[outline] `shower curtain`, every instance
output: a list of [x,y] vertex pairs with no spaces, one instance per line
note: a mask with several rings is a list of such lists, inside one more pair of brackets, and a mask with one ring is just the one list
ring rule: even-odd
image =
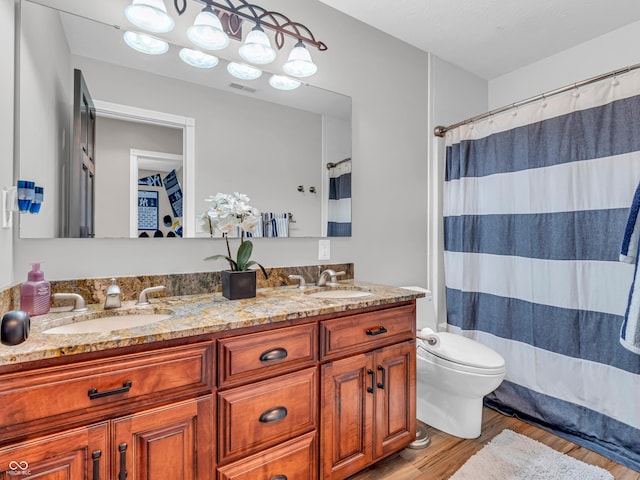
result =
[[449,329],[492,347],[506,359],[507,372],[503,384],[485,399],[487,405],[544,427],[640,472],[640,357],[620,346],[619,337],[634,267],[618,261],[629,209],[640,177],[640,73],[634,72],[532,103],[474,124],[467,124],[446,133],[446,168],[444,194],[445,272]]
[[329,168],[329,191],[327,236],[332,237],[351,236],[351,159],[346,159]]

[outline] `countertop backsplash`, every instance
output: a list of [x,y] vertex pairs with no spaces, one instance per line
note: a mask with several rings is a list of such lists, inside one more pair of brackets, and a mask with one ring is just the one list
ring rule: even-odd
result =
[[[140,275],[117,277],[106,277],[68,280],[49,280],[51,285],[51,293],[78,293],[84,298],[87,304],[104,303],[107,288],[111,283],[111,279],[114,278],[122,293],[122,301],[135,300],[143,289],[162,284],[167,288],[161,296],[171,296],[193,295],[217,292],[221,291],[220,271],[182,274]],[[257,288],[271,288],[296,284],[288,279],[288,275],[295,274],[303,276],[308,283],[315,283],[321,271],[328,268],[332,269],[338,272],[344,271],[345,275],[338,277],[340,281],[354,279],[354,264],[350,263],[342,264],[327,264],[266,268],[270,278],[265,279],[259,269],[256,276],[257,282]],[[19,309],[20,303],[20,283],[0,291],[0,315],[8,311]],[[59,306],[56,302],[52,300],[52,307]]]

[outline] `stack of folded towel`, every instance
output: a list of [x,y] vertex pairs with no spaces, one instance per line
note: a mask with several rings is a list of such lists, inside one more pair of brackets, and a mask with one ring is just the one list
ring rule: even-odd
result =
[[640,184],[635,192],[628,219],[624,235],[620,256],[620,261],[631,264],[635,264],[634,278],[630,289],[625,317],[621,328],[620,341],[623,346],[634,353],[640,354],[640,279],[638,276],[638,259],[640,231],[640,223],[639,219],[640,207]]

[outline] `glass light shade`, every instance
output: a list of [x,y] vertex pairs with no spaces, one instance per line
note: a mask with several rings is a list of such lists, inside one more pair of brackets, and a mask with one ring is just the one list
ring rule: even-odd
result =
[[182,60],[189,65],[199,68],[213,68],[218,64],[219,60],[216,56],[210,55],[199,51],[186,48],[182,48],[179,52],[179,55]]
[[275,50],[271,47],[269,39],[260,26],[256,25],[248,34],[243,45],[239,49],[238,53],[244,60],[254,64],[263,65],[268,64],[274,61],[277,55]]
[[258,78],[262,75],[262,71],[256,68],[252,67],[248,65],[240,64],[235,62],[231,62],[227,65],[227,69],[230,74],[237,78],[245,80],[253,80]]
[[197,15],[193,25],[187,29],[187,36],[192,43],[201,48],[212,50],[219,50],[228,46],[230,42],[228,35],[224,31],[220,20],[216,14],[206,8]]
[[124,32],[124,39],[128,46],[142,53],[154,55],[164,54],[168,51],[169,47],[168,43],[166,41],[141,33],[129,31]]
[[269,84],[274,88],[281,90],[293,90],[297,88],[301,85],[300,81],[287,77],[273,74],[269,80]]
[[131,23],[144,30],[156,33],[163,33],[173,30],[175,23],[172,17],[168,14],[163,0],[133,0],[132,4],[125,9],[125,15]]
[[291,52],[287,61],[283,66],[283,71],[289,75],[301,78],[310,76],[316,73],[317,67],[313,62],[310,54],[302,42],[298,42]]

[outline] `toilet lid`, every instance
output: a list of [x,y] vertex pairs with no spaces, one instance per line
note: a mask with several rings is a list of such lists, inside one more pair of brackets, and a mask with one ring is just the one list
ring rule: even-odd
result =
[[439,345],[433,347],[425,343],[425,347],[428,352],[434,355],[454,363],[480,368],[493,369],[501,368],[505,366],[505,362],[502,356],[490,348],[476,341],[467,338],[463,336],[446,332],[438,332],[437,336],[441,339]]

